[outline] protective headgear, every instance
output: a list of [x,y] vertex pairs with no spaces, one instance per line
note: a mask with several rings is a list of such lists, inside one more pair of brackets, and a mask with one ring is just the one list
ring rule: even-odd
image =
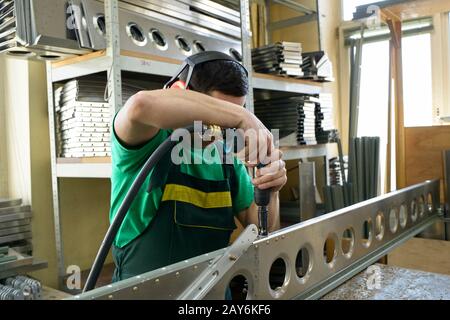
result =
[[205,63],[209,62],[218,61],[228,61],[233,62],[239,65],[243,70],[248,77],[248,72],[244,66],[235,59],[228,55],[224,53],[215,51],[205,51],[191,56],[186,59],[180,69],[177,73],[164,87],[164,89],[174,88],[181,89],[189,89],[189,84],[191,80],[193,73],[198,66]]

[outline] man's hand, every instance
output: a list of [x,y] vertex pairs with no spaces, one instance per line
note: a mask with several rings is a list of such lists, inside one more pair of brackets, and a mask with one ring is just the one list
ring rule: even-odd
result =
[[282,158],[283,154],[279,149],[275,149],[274,143],[274,139],[272,134],[255,115],[247,111],[243,121],[239,124],[245,138],[245,148],[239,152],[238,156],[248,168],[253,168],[260,164],[266,165],[265,167],[257,170],[255,178],[252,181],[255,187],[263,190],[267,189],[271,189],[275,192],[280,191],[287,182],[287,176],[286,165]]
[[270,164],[263,168],[256,170],[256,177],[252,181],[255,187],[262,190],[270,189],[274,192],[279,192],[284,186],[287,182],[287,174],[286,165],[282,158],[283,155],[281,151],[277,149],[272,151],[270,158]]

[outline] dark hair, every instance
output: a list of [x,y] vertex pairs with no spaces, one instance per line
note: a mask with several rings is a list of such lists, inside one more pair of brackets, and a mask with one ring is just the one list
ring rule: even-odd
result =
[[222,60],[214,61],[204,63],[196,67],[193,73],[189,86],[191,90],[207,94],[213,91],[218,91],[222,93],[236,97],[246,96],[249,91],[248,79],[245,71],[242,66],[235,62]]

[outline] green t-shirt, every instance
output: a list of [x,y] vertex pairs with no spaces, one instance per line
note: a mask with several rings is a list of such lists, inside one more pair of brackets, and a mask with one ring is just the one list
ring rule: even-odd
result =
[[[121,144],[113,129],[112,140],[112,171],[111,182],[112,186],[111,199],[110,220],[111,222],[140,170],[145,162],[161,143],[170,136],[170,131],[166,130],[160,130],[158,134],[143,146],[138,149],[131,149],[127,148]],[[157,188],[150,193],[147,192],[149,186],[150,176],[145,182],[139,192],[121,226],[115,239],[114,245],[120,248],[124,247],[136,238],[148,227],[159,207],[162,196],[162,192],[161,188]],[[254,191],[250,176],[247,173],[245,166],[236,158],[234,158],[235,180],[235,187],[238,190],[233,190],[236,196],[232,199],[233,209],[235,215],[248,208],[254,199]],[[224,179],[222,165],[217,160],[212,164],[181,164],[181,172],[200,179],[215,181],[219,181]],[[203,157],[203,152],[193,152],[192,157]],[[212,155],[219,157],[218,153],[211,152]]]

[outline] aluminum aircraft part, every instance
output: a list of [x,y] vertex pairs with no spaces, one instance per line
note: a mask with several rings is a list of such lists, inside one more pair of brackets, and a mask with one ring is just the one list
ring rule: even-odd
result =
[[[241,52],[241,42],[238,40],[201,27],[192,25],[172,18],[156,12],[124,2],[120,2],[120,41],[122,50],[132,51],[183,60],[188,56],[206,50],[218,51],[230,54],[230,50],[233,51]],[[106,42],[104,34],[104,12],[103,3],[95,0],[81,0],[82,5],[90,41],[93,49],[97,50],[106,48]]]
[[[120,32],[121,49],[182,60],[195,53],[206,50],[211,50],[240,55],[241,50],[239,16],[235,11],[207,0],[186,1],[192,4],[175,1],[128,0],[119,2],[120,12]],[[0,8],[0,51],[19,58],[46,60],[56,60],[106,48],[106,25],[103,1],[89,0],[16,0],[4,2]]]
[[167,3],[161,2],[158,4],[142,0],[122,0],[121,2],[127,3],[165,15],[190,24],[214,30],[225,35],[239,39],[241,31],[239,27],[205,15],[193,11],[180,9]]
[[87,22],[85,19],[86,15],[84,11],[84,7],[80,0],[69,0],[70,7],[66,10],[72,15],[72,22],[75,27],[74,32],[81,48],[94,48],[90,40],[88,30]]
[[183,300],[200,300],[204,298],[213,287],[215,285],[220,281],[222,275],[227,273],[241,256],[247,251],[250,246],[258,237],[258,228],[254,225],[249,225],[234,243],[225,251],[223,255],[216,258],[207,269],[203,271],[181,295],[176,299]]
[[76,54],[82,54],[88,51],[80,49],[78,42],[72,30],[67,28],[67,1],[41,0],[29,0],[30,4],[31,24],[30,22],[31,32],[31,37],[28,41],[30,46],[42,50],[62,52]]
[[[440,187],[439,180],[430,181],[401,190],[316,218],[274,233],[265,238],[255,241],[242,256],[220,280],[204,299],[223,299],[230,282],[238,276],[244,277],[248,285],[246,299],[318,299],[366,268],[395,248],[431,225],[439,218],[439,201]],[[226,249],[224,249],[185,261],[76,296],[71,299],[175,299],[205,270],[210,267],[211,262],[223,255]],[[423,196],[431,200],[428,206],[419,206],[419,201]]]
[[178,1],[184,3],[190,7],[195,9],[205,14],[210,15],[219,19],[238,26],[240,25],[240,13],[237,11],[226,7],[212,1],[206,0],[180,0]]
[[171,28],[175,28],[187,31],[196,34],[201,35],[218,40],[222,41],[226,41],[233,40],[233,38],[222,34],[212,29],[208,29],[204,27],[185,22],[157,12],[143,8],[132,5],[124,2],[119,3],[120,8],[126,10],[143,15],[146,17],[149,17],[156,22],[163,24]]
[[89,52],[90,50],[81,49],[73,32],[67,28],[68,19],[66,15],[67,6],[66,1],[42,0],[15,0],[9,2],[0,9],[0,52],[7,52],[7,54],[19,58],[45,60],[55,60]]

